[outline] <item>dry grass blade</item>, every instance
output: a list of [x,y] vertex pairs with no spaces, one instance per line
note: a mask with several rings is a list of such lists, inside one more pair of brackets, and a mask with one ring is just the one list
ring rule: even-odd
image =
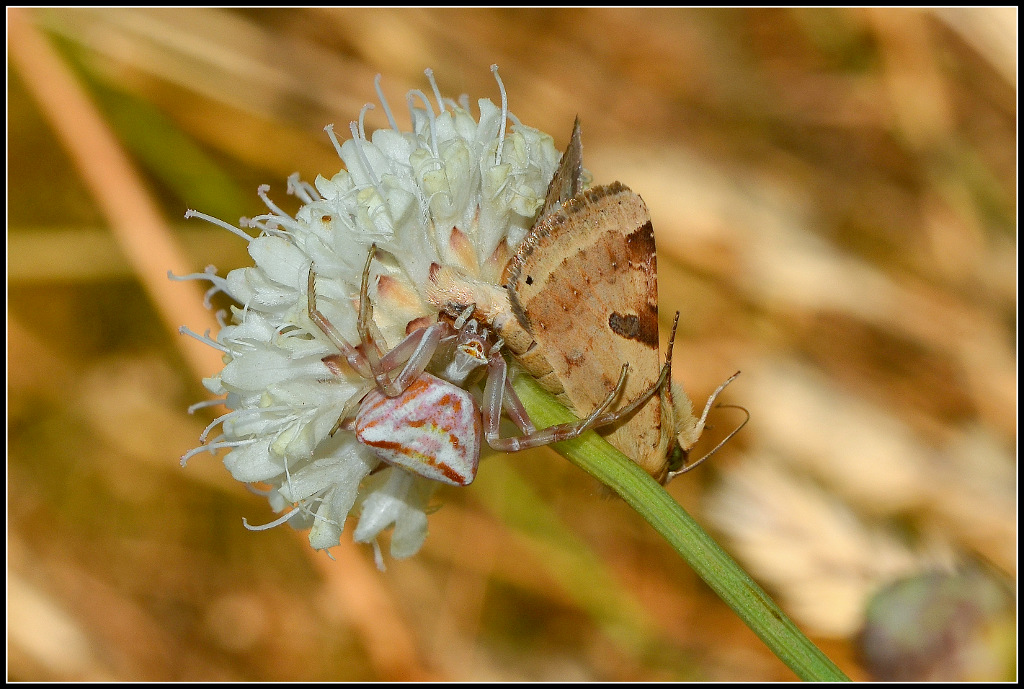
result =
[[[26,10],[8,9],[9,47],[14,64],[77,166],[78,170],[104,212],[116,237],[169,331],[176,334],[181,323],[189,323],[200,332],[218,327],[209,310],[204,309],[195,289],[183,289],[167,279],[167,270],[183,275],[192,272],[190,263],[172,236],[158,208],[152,201],[137,172],[83,89],[34,25]],[[197,342],[183,343],[183,353],[196,373],[203,376],[213,374],[222,364],[218,352]]]
[[[186,322],[199,331],[219,328],[211,312],[204,308],[198,291],[167,280],[167,270],[179,275],[191,272],[192,267],[127,156],[82,87],[35,26],[25,10],[9,9],[10,49],[15,66],[78,167],[79,172],[110,222],[110,227],[158,311],[167,329],[177,337],[179,325]],[[328,589],[349,607],[353,625],[361,631],[380,676],[396,679],[415,679],[427,676],[417,657],[413,638],[378,577],[350,540],[340,544],[346,575],[335,569],[328,572],[329,579],[346,576],[345,587],[332,586]],[[222,367],[220,352],[188,338],[178,338],[184,355],[196,375],[206,377]],[[310,557],[320,559],[324,556],[310,552]]]

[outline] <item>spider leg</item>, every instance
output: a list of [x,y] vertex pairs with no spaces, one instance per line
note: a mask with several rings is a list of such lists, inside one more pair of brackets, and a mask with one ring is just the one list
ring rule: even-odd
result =
[[316,274],[314,265],[311,263],[308,275],[307,292],[307,312],[310,319],[324,334],[338,350],[342,353],[349,364],[356,372],[365,377],[370,377],[371,371],[368,360],[359,351],[348,343],[323,313],[316,308],[316,299],[315,282]]
[[363,397],[373,388],[373,384],[368,381],[360,391],[353,395],[342,411],[336,423],[328,434],[332,437],[339,429],[353,430],[355,422],[353,412],[357,406],[361,403]]
[[512,386],[511,381],[506,377],[504,396],[505,412],[509,417],[520,429],[524,435],[528,435],[536,433],[536,429],[529,417],[528,413]]
[[[369,370],[367,377],[372,377],[387,397],[397,397],[426,369],[442,337],[449,334],[450,326],[439,322],[413,332],[393,349],[382,356],[370,332],[373,310],[368,294],[370,270],[377,248],[374,243],[370,249],[362,272],[357,327],[361,341],[360,347]],[[404,367],[397,377],[391,379],[390,374],[399,368],[404,361]]]
[[357,328],[360,338],[360,348],[366,361],[372,377],[383,390],[390,382],[380,365],[380,356],[379,351],[369,331],[369,323],[372,318],[372,305],[368,296],[368,289],[371,264],[377,249],[376,245],[372,244],[367,256],[362,273],[360,291],[360,296],[357,321]]
[[[382,377],[375,378],[386,396],[394,397],[399,395],[417,378],[422,374],[431,360],[439,344],[445,337],[450,335],[451,326],[445,322],[438,322],[426,327],[418,329],[409,335],[393,349],[379,359],[379,367]],[[392,380],[386,376],[400,367],[402,371]]]
[[[610,424],[632,413],[643,405],[656,394],[661,393],[671,382],[671,374],[672,356],[675,336],[680,315],[677,310],[668,344],[666,361],[656,382],[634,401],[612,413],[605,414],[598,419],[596,425],[601,426]],[[729,380],[715,393],[714,397],[722,390]],[[671,400],[671,392],[670,387],[667,391]],[[703,428],[703,417],[700,424]],[[705,418],[708,412],[705,408]]]
[[[507,365],[502,357],[496,351],[490,358],[482,412],[484,417],[485,437],[491,447],[500,451],[511,452],[571,439],[596,426],[614,421],[618,416],[602,423],[602,417],[614,416],[605,414],[607,409],[619,395],[624,387],[628,364],[623,365],[618,382],[615,387],[598,407],[584,419],[575,422],[565,423],[538,430],[534,429],[521,403],[508,383],[507,376]],[[520,436],[501,438],[499,434],[500,416],[505,404],[506,396],[514,400],[508,406],[510,416],[525,433]]]

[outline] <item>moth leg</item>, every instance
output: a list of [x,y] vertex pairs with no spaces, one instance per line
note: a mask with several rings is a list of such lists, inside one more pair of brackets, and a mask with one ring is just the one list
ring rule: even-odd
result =
[[[528,431],[533,428],[520,401],[507,381],[507,365],[499,353],[490,358],[484,396],[483,412],[486,440],[491,447],[499,451],[512,452],[566,440],[576,437],[597,425],[600,418],[621,392],[625,382],[628,365],[624,365],[615,388],[601,404],[586,418],[575,422],[560,424],[543,429]],[[511,418],[524,430],[524,435],[505,438],[499,437],[500,418],[506,396],[515,399],[509,406]]]
[[315,279],[316,275],[314,265],[311,263],[308,275],[307,292],[307,312],[310,319],[343,355],[353,370],[363,377],[370,377],[371,371],[368,361],[358,350],[350,345],[327,318],[316,307]]

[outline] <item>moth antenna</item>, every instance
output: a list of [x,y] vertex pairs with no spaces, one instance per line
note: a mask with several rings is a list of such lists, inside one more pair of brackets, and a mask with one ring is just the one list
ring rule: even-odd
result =
[[[714,454],[720,449],[750,421],[750,414],[747,409],[738,405],[724,404],[720,404],[715,408],[736,408],[742,410],[745,415],[745,419],[711,450],[699,459],[674,472],[669,472],[665,482],[666,484],[677,476],[687,472],[697,467]],[[734,374],[722,387],[736,377]]]
[[581,190],[582,160],[582,151],[580,121],[578,113],[575,118],[569,146],[567,152],[571,151],[574,158],[578,158],[578,160],[573,160],[573,167],[569,193],[571,194],[570,198],[575,197]]
[[737,378],[741,371],[737,371],[720,385],[709,398],[707,402],[704,410],[697,425],[698,434],[703,431],[708,414],[714,402],[727,385]]
[[667,381],[671,381],[671,367],[673,354],[674,342],[680,316],[680,312],[676,311],[674,318],[666,353],[666,361],[664,367],[667,373],[665,381],[661,381],[663,385]]

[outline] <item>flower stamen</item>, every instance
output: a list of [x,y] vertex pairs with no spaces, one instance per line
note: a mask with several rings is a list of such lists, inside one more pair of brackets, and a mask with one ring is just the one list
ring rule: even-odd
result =
[[508,112],[508,107],[507,94],[502,81],[498,72],[498,65],[493,63],[491,70],[498,84],[501,96],[501,111],[502,117],[498,141],[495,164],[500,166],[503,150],[503,144],[506,131],[506,124]]
[[273,521],[263,525],[254,526],[248,523],[247,519],[244,516],[242,520],[245,528],[251,531],[262,531],[272,529],[285,523],[298,513],[302,512],[300,507],[296,507],[294,508],[277,519]]
[[293,220],[293,218],[278,207],[269,197],[268,193],[271,187],[267,184],[263,184],[258,187],[257,192],[258,196],[271,211],[276,216],[282,219]]
[[179,326],[179,333],[188,335],[201,342],[217,349],[226,354],[230,353],[227,347],[223,346],[218,342],[210,337],[210,331],[208,328],[204,333],[204,335],[199,335],[186,326]]
[[374,84],[378,97],[383,107],[391,129],[395,131],[399,131],[399,128],[381,88],[382,75],[379,72],[375,77]]
[[174,275],[172,271],[168,271],[168,278],[173,281],[204,280],[210,281],[213,285],[204,293],[204,305],[207,309],[212,308],[212,296],[220,292],[228,293],[228,288],[226,279],[216,275],[216,267],[212,265],[208,265],[203,273],[196,273],[180,276]]
[[189,219],[195,217],[206,221],[210,223],[221,227],[249,242],[253,240],[252,236],[239,229],[219,219],[197,211],[190,209],[185,212],[185,219]]
[[187,413],[191,415],[195,413],[197,410],[214,406],[225,404],[226,400],[223,398],[215,398],[217,399],[206,400],[192,404],[187,409]]
[[439,157],[437,145],[437,136],[435,116],[431,105],[425,94],[419,90],[410,90],[407,95],[407,102],[411,117],[414,110],[413,103],[413,98],[418,97],[423,101],[428,119],[430,132],[430,148],[435,159]]
[[319,193],[314,186],[301,180],[299,173],[292,173],[287,179],[287,185],[286,189],[287,193],[294,195],[306,204],[310,204],[319,201],[323,200]]
[[366,156],[362,145],[365,141],[365,137],[359,138],[357,127],[357,122],[353,121],[350,124],[350,131],[353,137],[353,141],[360,161],[371,180],[373,186],[382,198],[386,197],[380,187],[380,183]]
[[366,112],[375,108],[375,106],[371,103],[365,103],[361,109],[358,119],[358,125],[359,139],[368,140],[366,136],[364,124],[365,116]]
[[203,452],[207,452],[214,454],[221,449],[245,446],[257,442],[258,438],[249,438],[233,441],[225,440],[223,434],[205,445],[201,445],[187,452],[181,457],[180,462],[181,466],[185,467],[189,459],[194,456]]
[[440,113],[445,113],[445,108],[444,103],[435,79],[433,71],[431,68],[426,68],[424,72],[430,82],[433,92],[438,104]]
[[324,130],[329,137],[334,147],[339,158],[344,159],[341,146],[334,132],[334,124],[329,124],[324,127]]
[[[289,215],[270,199],[268,185],[257,190],[266,209],[234,226],[192,210],[185,216],[202,218],[245,239],[255,264],[219,277],[214,269],[173,279],[208,280],[207,305],[218,290],[228,294],[236,306],[218,311],[219,335],[180,331],[224,353],[225,369],[202,382],[217,399],[191,406],[191,412],[222,404],[200,436],[201,446],[181,457],[183,464],[200,451],[221,455],[226,468],[242,483],[258,482],[276,515],[274,523],[245,527],[256,532],[284,523],[310,531],[310,545],[323,551],[337,544],[348,517],[359,521],[352,539],[373,545],[375,559],[384,566],[378,534],[392,526],[391,555],[405,558],[421,548],[435,482],[412,469],[381,464],[380,454],[356,434],[356,419],[368,395],[382,383],[349,366],[310,329],[308,267],[315,264],[323,279],[324,305],[341,333],[372,361],[384,356],[417,329],[437,323],[438,309],[429,296],[431,273],[437,266],[478,276],[480,256],[505,254],[524,238],[543,202],[558,157],[550,137],[520,123],[508,110],[508,93],[494,68],[502,103],[481,100],[475,116],[468,95],[444,98],[432,69],[424,70],[431,88],[406,92],[412,126],[399,125],[377,74],[373,84],[380,103],[367,103],[349,125],[352,141],[342,140],[331,125],[324,128],[343,167],[308,184],[297,173],[287,176],[287,192],[302,205]],[[389,358],[385,379],[415,360],[409,376],[448,370],[456,358],[480,360],[482,352],[456,340],[432,352],[424,337]],[[384,278],[371,291],[365,265],[359,260],[374,243],[382,252]],[[474,311],[461,302],[455,317],[474,340],[490,340],[471,319]],[[391,130],[366,130],[367,110],[381,105]],[[411,427],[411,410],[402,410],[393,421],[397,428]],[[458,388],[477,384],[455,376],[448,383]],[[504,162],[505,138],[511,152]]]
[[284,217],[274,214],[264,214],[250,218],[243,217],[239,220],[240,224],[260,230],[261,236],[266,235],[272,235],[287,239],[293,234],[301,230],[301,226],[292,218],[285,216]]

